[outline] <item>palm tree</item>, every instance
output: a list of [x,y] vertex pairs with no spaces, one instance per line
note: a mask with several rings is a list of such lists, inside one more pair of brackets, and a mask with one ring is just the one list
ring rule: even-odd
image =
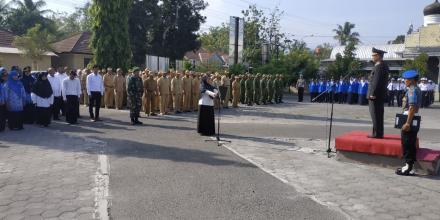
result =
[[342,25],[338,25],[337,29],[333,29],[333,30],[336,34],[334,37],[334,39],[338,40],[341,46],[345,46],[346,45],[350,42],[354,42],[352,43],[357,44],[360,42],[359,37],[360,36],[358,32],[353,32],[351,31],[355,28],[355,24],[353,24],[349,22],[345,22],[343,26]]
[[18,35],[22,35],[26,33],[29,28],[35,27],[36,24],[40,24],[44,28],[48,28],[52,24],[50,20],[43,16],[52,11],[48,10],[41,9],[46,6],[46,2],[43,0],[38,0],[34,2],[33,0],[14,0],[10,3],[16,6],[15,8],[11,10],[10,14],[7,19],[7,25],[9,30]]

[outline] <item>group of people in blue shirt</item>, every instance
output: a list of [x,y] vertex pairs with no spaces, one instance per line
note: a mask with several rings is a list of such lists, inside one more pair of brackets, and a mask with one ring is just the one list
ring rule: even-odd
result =
[[348,80],[344,80],[334,81],[333,78],[328,81],[324,79],[318,80],[312,79],[308,86],[311,98],[311,102],[325,103],[332,102],[343,104],[354,104],[367,105],[368,103],[367,97],[368,85],[368,81],[364,77],[358,78],[354,77]]

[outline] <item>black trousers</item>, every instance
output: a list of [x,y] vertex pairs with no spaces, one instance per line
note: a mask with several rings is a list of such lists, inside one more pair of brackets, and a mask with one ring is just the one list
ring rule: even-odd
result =
[[298,102],[303,102],[304,92],[304,88],[300,88],[302,87],[298,88]]
[[23,129],[23,111],[18,112],[14,112],[8,111],[7,115],[8,119],[8,126],[10,130],[14,130]]
[[63,98],[61,96],[59,97],[54,97],[54,101],[52,111],[54,121],[55,120],[59,120],[59,116],[62,105]]
[[[99,112],[101,105],[101,99],[102,95],[101,92],[91,92],[91,94],[89,97],[89,110],[90,118],[95,119],[99,119]],[[95,107],[95,112],[93,112],[93,107]]]
[[377,137],[383,137],[384,135],[384,101],[382,100],[370,100],[369,103],[369,109],[373,124],[373,127],[372,136]]
[[402,131],[401,134],[401,141],[402,147],[403,157],[406,163],[412,165],[415,163],[416,159],[416,152],[417,136],[417,132],[413,131],[406,132]]
[[35,121],[35,110],[36,108],[34,104],[30,103],[25,105],[23,110],[24,112],[23,117],[23,123],[28,124],[33,124]]
[[51,123],[51,119],[52,111],[50,107],[36,107],[36,122],[38,125],[47,126]]
[[388,91],[388,105],[389,107],[393,106],[394,107],[395,91]]
[[403,91],[397,90],[399,91],[395,91],[395,96],[397,100],[397,103],[398,107],[402,107],[403,101],[402,101],[404,93]]
[[66,103],[66,121],[71,124],[76,124],[79,113],[78,114],[79,106],[79,97],[74,95],[67,95],[66,98],[67,99],[65,103]]
[[6,123],[7,113],[6,109],[6,105],[0,105],[0,132],[5,130]]

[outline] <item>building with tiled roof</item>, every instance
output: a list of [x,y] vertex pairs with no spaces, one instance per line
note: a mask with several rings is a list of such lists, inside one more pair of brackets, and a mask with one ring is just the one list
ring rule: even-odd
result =
[[45,53],[40,60],[33,61],[28,58],[23,56],[23,52],[21,51],[12,44],[15,38],[15,35],[8,31],[0,29],[0,65],[8,69],[9,69],[13,66],[21,66],[19,67],[28,66],[32,66],[36,70],[44,70],[51,67],[51,57],[56,57],[56,54],[49,52]]
[[228,66],[228,59],[229,61],[228,55],[218,52],[210,52],[204,49],[205,48],[201,48],[198,50],[194,51],[190,51],[185,54],[185,59],[189,60],[195,65],[202,65],[211,66],[224,67]]
[[90,63],[93,57],[93,53],[89,46],[90,45],[91,33],[87,32],[81,32],[83,33],[76,34],[53,44],[54,52],[59,56],[52,59],[52,66],[57,67],[67,66],[71,68],[77,69],[84,68]]

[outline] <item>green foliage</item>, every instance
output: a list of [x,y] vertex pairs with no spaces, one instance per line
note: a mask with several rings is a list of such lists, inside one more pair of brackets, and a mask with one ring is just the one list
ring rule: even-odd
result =
[[133,56],[133,64],[137,66],[141,66],[145,65],[145,59],[147,52],[147,44],[149,40],[149,36],[154,35],[154,24],[158,23],[158,19],[160,19],[159,12],[158,0],[134,0],[130,11],[129,18],[129,26],[130,40]]
[[[160,12],[159,15],[160,19],[154,23],[151,31],[146,34],[148,35],[147,50],[151,54],[168,57],[172,60],[183,58],[186,52],[200,48],[201,44],[198,40],[198,35],[195,33],[200,29],[200,25],[204,22],[206,18],[200,12],[205,9],[207,5],[203,0],[161,0],[159,7]],[[146,33],[138,33],[142,35]]]
[[0,28],[4,28],[6,19],[10,9],[9,6],[9,4],[4,0],[0,0]]
[[31,0],[13,0],[11,3],[17,7],[11,9],[6,18],[4,22],[4,28],[8,30],[17,35],[22,35],[27,33],[28,29],[35,27],[39,23],[43,29],[47,29],[51,33],[55,33],[56,31],[55,25],[53,21],[43,16],[52,11],[49,10],[42,10],[46,5],[45,0],[39,0],[34,2]]
[[409,70],[417,70],[420,76],[423,77],[428,73],[428,67],[427,65],[429,57],[426,53],[422,53],[413,60],[406,60],[403,66],[403,68],[402,72]]
[[247,72],[247,68],[244,65],[240,64],[234,64],[236,65],[231,65],[229,68],[229,73],[232,74],[236,75],[241,74],[243,74]]
[[243,54],[244,62],[248,63],[252,66],[260,65],[262,61],[262,53],[261,46],[263,42],[262,36],[264,27],[267,23],[267,19],[262,10],[258,9],[256,5],[250,5],[247,10],[242,11],[244,18],[245,23],[244,32],[244,49]]
[[[52,50],[50,42],[51,42],[51,36],[47,29],[44,29],[39,23],[34,27],[29,29],[25,35],[21,36],[17,36],[14,40],[14,46],[23,51],[24,55],[32,60],[35,64],[37,60],[40,60],[44,54],[48,51]],[[33,68],[39,68],[34,65]]]
[[77,33],[84,32],[91,32],[91,17],[89,11],[91,5],[88,1],[83,7],[76,8],[72,14],[62,13],[55,13],[49,18],[54,21],[57,29],[56,35],[58,39],[63,39]]
[[91,42],[91,46],[94,56],[93,63],[98,65],[101,67],[123,68],[124,70],[128,69],[131,63],[131,53],[128,28],[128,14],[132,3],[131,0],[94,0],[90,10],[92,17],[92,30],[93,34]]
[[298,79],[300,74],[303,74],[304,78],[310,79],[315,77],[319,67],[319,63],[315,56],[308,50],[303,49],[301,50],[291,50],[288,54],[284,54],[280,55],[279,59],[273,59],[267,64],[260,67],[256,68],[254,72],[269,74],[283,74],[286,79],[292,81]]
[[316,55],[319,60],[323,60],[328,59],[330,58],[333,47],[328,43],[324,43],[324,44],[317,46],[317,50],[320,52],[317,54]]
[[361,64],[360,60],[356,58],[356,54],[354,53],[356,49],[356,46],[354,42],[349,42],[344,51],[344,55],[338,54],[336,56],[336,60],[328,66],[327,65],[326,74],[327,78],[338,78],[342,76],[343,75],[350,74],[354,74],[360,69],[361,65]]
[[360,42],[359,37],[360,36],[358,32],[353,32],[351,31],[355,28],[355,24],[353,24],[349,22],[346,22],[342,25],[338,25],[337,29],[332,30],[337,34],[333,38],[339,42],[341,46],[344,46],[352,42],[356,45]]
[[223,53],[228,54],[229,48],[228,43],[229,45],[229,27],[224,23],[222,23],[221,26],[215,27],[210,27],[209,31],[205,33],[202,33],[200,37],[199,38],[201,42],[202,47],[208,51],[211,52],[219,52]]
[[403,44],[405,41],[405,35],[399,35],[394,39],[396,40],[388,41],[387,44]]

